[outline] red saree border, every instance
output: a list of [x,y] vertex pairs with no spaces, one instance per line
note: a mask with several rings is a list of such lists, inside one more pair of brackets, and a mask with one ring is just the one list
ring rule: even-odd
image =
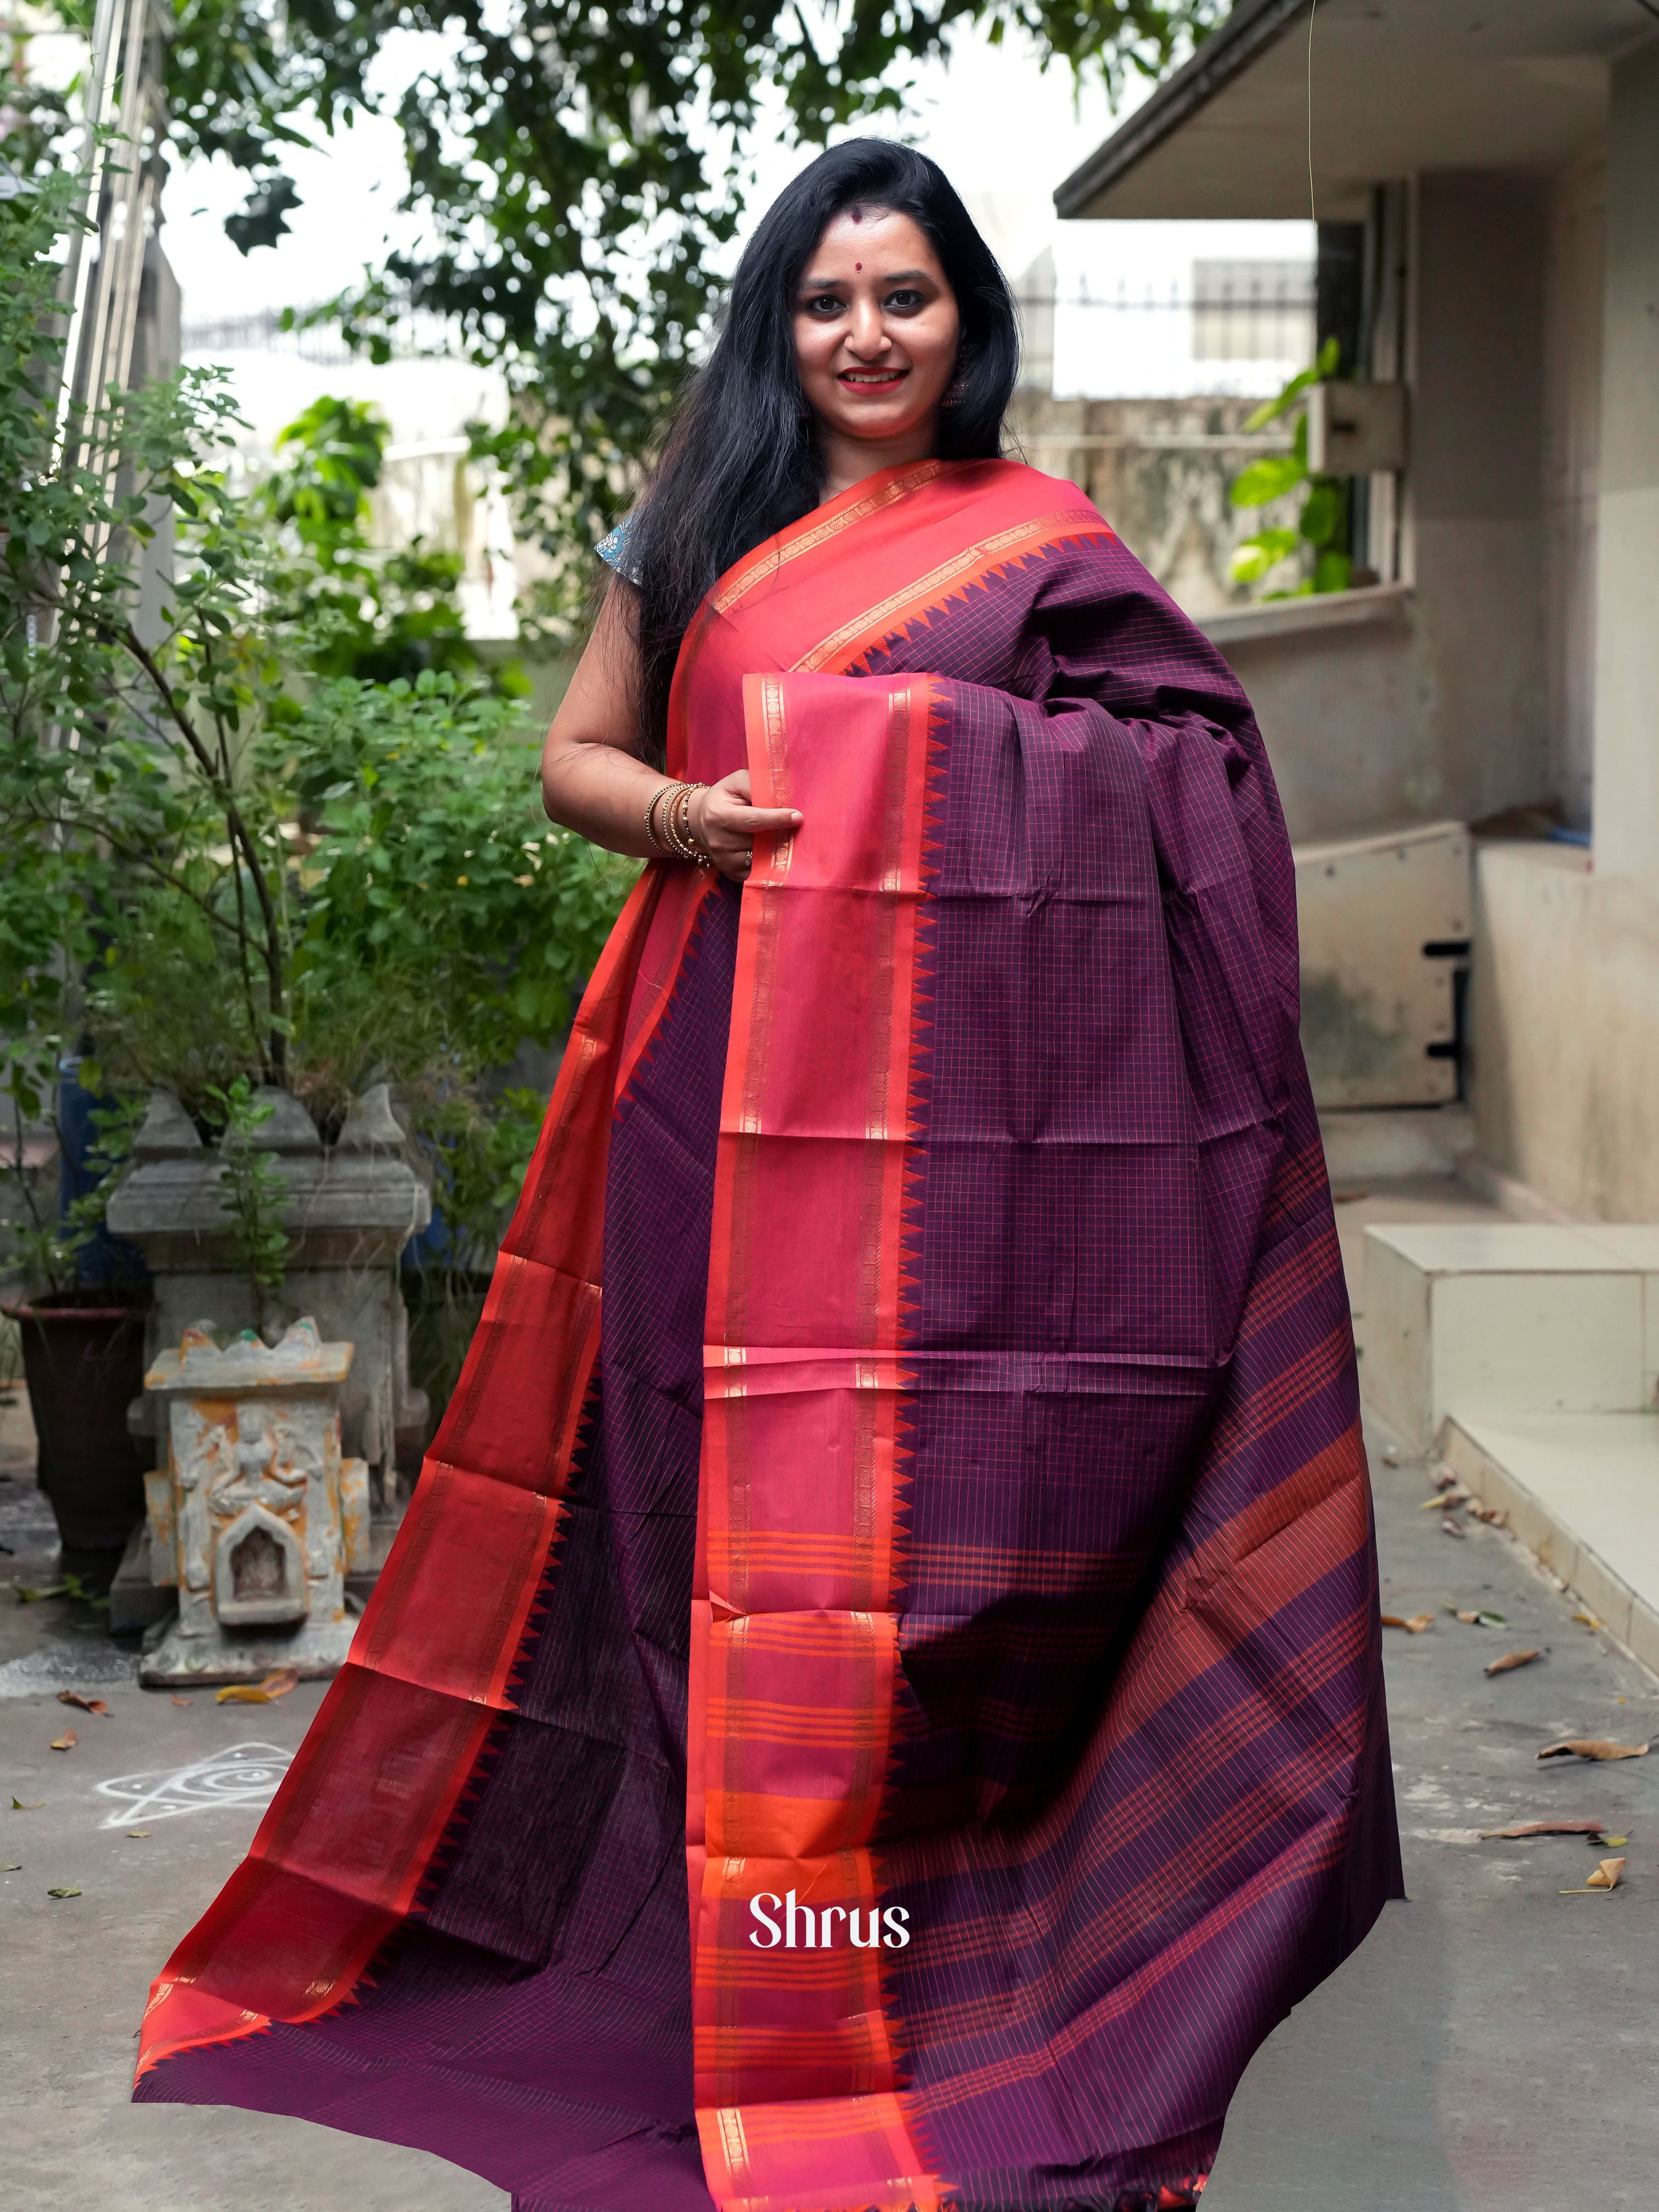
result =
[[757,584],[770,579],[787,564],[824,548],[851,529],[943,475],[951,465],[936,459],[885,470],[860,482],[768,540],[738,562],[715,585],[710,601],[714,612],[726,614]]
[[[917,951],[935,699],[928,678],[848,687],[797,676],[754,675],[744,680],[746,744],[756,804],[799,805],[806,825],[793,840],[759,851],[743,899],[717,1162],[710,1263],[688,1757],[688,1872],[692,1913],[695,2095],[708,2184],[722,2212],[858,2212],[936,2204],[942,2188],[915,2148],[900,2104],[878,1948],[833,1942],[879,1905],[870,1845],[891,1759],[897,1709],[902,1296],[913,1070],[920,1006]],[[750,1901],[769,1895],[808,1899],[830,1943],[811,1960],[755,1947]],[[845,1233],[785,1232],[791,1204]],[[816,1009],[838,1007],[832,1042]]]
[[659,865],[635,884],[579,1010],[520,1204],[504,1240],[477,1332],[396,1543],[337,1677],[243,1863],[154,1984],[141,2034],[138,2077],[175,2052],[317,2018],[351,1998],[379,1950],[413,1906],[492,1729],[514,1709],[511,1679],[530,1617],[550,1571],[599,1350],[605,1165],[614,1108],[659,1024],[711,881],[692,867]]
[[1034,517],[981,538],[832,631],[794,664],[801,671],[852,670],[888,637],[924,617],[939,611],[953,598],[994,572],[1044,550],[1063,538],[1102,538],[1110,541],[1114,534],[1087,502]]

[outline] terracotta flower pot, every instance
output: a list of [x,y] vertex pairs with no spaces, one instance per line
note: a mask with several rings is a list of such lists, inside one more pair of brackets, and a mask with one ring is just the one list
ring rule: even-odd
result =
[[150,1462],[150,1447],[132,1438],[127,1425],[127,1407],[143,1389],[145,1310],[140,1306],[45,1298],[6,1309],[19,1327],[27,1384],[39,1443],[38,1478],[58,1523],[64,1568],[96,1585],[107,1586],[133,1528],[144,1514],[143,1474]]

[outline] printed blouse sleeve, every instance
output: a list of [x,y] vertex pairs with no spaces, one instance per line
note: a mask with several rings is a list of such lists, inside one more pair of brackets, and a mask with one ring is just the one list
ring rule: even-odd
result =
[[641,580],[641,571],[629,552],[629,539],[631,530],[631,517],[625,517],[596,546],[595,550],[607,564],[627,581],[637,587]]

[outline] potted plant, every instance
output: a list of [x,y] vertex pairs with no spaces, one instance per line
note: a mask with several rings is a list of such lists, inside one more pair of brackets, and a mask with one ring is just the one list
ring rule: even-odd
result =
[[61,1179],[68,1153],[60,1110],[25,1057],[13,1052],[0,1085],[11,1122],[3,1164],[12,1226],[13,1265],[21,1278],[24,1292],[3,1308],[17,1329],[39,1450],[38,1480],[58,1523],[64,1571],[94,1593],[106,1589],[144,1506],[143,1477],[149,1462],[148,1449],[129,1431],[128,1409],[142,1393],[149,1288],[140,1255],[101,1237],[101,1223],[109,1188],[124,1168],[134,1121],[130,1105],[113,1102],[94,1109],[93,1137],[82,1169],[84,1188],[61,1205],[58,1193],[42,1190],[43,1174]]
[[396,1267],[437,1176],[457,1266],[485,1260],[533,1115],[491,1085],[526,1042],[544,1048],[558,1038],[633,872],[547,822],[536,802],[537,739],[506,681],[477,668],[453,607],[454,563],[376,552],[365,527],[386,428],[368,410],[331,401],[303,417],[268,484],[240,489],[222,465],[234,418],[221,372],[188,371],[54,422],[53,249],[73,216],[74,176],[43,171],[0,202],[0,463],[9,482],[0,569],[0,1030],[40,1062],[48,1033],[86,1034],[106,1086],[147,1108],[129,1170],[108,1197],[112,1224],[141,1245],[155,1279],[149,1351],[185,1322],[275,1331],[302,1312],[359,1346],[344,1413],[348,1449],[389,1470],[399,1424],[418,1401],[398,1379],[408,1339]]

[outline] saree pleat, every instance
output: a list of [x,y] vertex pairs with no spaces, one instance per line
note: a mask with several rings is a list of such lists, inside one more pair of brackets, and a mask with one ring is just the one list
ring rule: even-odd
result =
[[1261,2038],[1361,1940],[1401,1881],[1381,1689],[1375,1560],[1348,1316],[1317,1130],[1297,1046],[1293,879],[1275,794],[1248,706],[1228,672],[1074,489],[1009,464],[927,465],[875,477],[750,554],[719,584],[685,642],[671,707],[670,769],[709,781],[746,763],[758,803],[799,806],[801,833],[760,850],[743,894],[668,863],[647,872],[588,993],[468,1365],[348,1665],[238,1875],[155,1984],[136,2094],[282,2109],[439,2150],[511,2188],[521,2212],[689,2205],[737,2212],[1120,2206],[1193,2187],[1212,2160],[1231,2092]]

